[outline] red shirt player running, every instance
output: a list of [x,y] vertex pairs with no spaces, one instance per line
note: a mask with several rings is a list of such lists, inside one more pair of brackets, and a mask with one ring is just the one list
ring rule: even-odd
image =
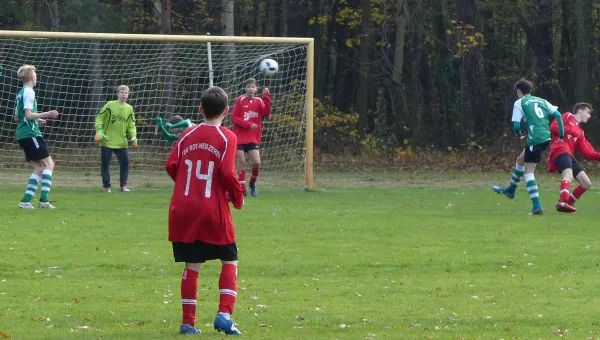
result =
[[180,328],[180,334],[196,334],[201,332],[195,326],[195,320],[197,297],[197,288],[200,264],[206,261],[218,259],[223,262],[219,280],[220,300],[218,312],[214,322],[215,329],[230,334],[241,335],[231,318],[237,295],[237,251],[234,228],[228,202],[229,198],[236,209],[241,209],[244,201],[243,194],[235,170],[235,150],[237,139],[234,133],[220,125],[228,111],[228,98],[226,92],[218,87],[212,87],[202,92],[200,112],[206,117],[205,123],[187,128],[172,150],[166,163],[166,171],[175,183],[169,210],[169,239],[172,243],[175,262],[186,262],[181,282],[181,291],[183,318]]
[[247,195],[245,183],[246,175],[246,166],[245,153],[249,153],[252,163],[252,174],[249,185],[252,196],[257,196],[256,182],[260,170],[261,160],[260,161],[259,147],[262,137],[262,118],[271,116],[271,102],[270,93],[268,88],[264,88],[263,93],[263,99],[255,96],[258,90],[258,85],[255,79],[251,78],[244,82],[244,86],[246,94],[238,97],[235,103],[231,116],[231,120],[233,124],[232,130],[238,138],[237,152],[239,180],[245,196]]
[[[591,185],[589,178],[574,158],[574,150],[578,151],[587,159],[600,161],[600,153],[596,152],[586,138],[580,124],[585,123],[591,118],[592,106],[587,103],[579,103],[574,106],[573,110],[574,114],[567,112],[562,114],[565,132],[564,143],[554,143],[558,138],[558,125],[555,120],[551,125],[552,141],[548,158],[548,171],[553,172],[558,171],[562,176],[562,180],[560,186],[560,197],[556,207],[559,212],[575,212],[574,204]],[[569,192],[570,184],[575,176],[579,184],[571,195]]]

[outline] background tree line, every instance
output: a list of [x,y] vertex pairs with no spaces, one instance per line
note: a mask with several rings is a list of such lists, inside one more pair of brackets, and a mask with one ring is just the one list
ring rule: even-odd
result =
[[[400,155],[407,150],[430,148],[447,152],[485,149],[500,153],[514,140],[510,130],[510,115],[515,95],[512,86],[521,76],[534,80],[536,94],[559,106],[561,112],[569,110],[575,102],[584,101],[599,104],[600,0],[234,0],[0,0],[0,29],[97,32],[234,35],[259,36],[308,36],[316,39],[316,146],[328,152],[363,152]],[[586,130],[598,130],[598,120],[591,120]],[[589,134],[592,142],[600,143],[600,137]]]

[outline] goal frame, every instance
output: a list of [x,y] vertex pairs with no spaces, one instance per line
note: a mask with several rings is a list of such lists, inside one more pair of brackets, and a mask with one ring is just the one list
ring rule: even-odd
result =
[[38,31],[18,31],[0,30],[0,37],[4,38],[61,39],[96,40],[148,41],[179,42],[208,43],[242,43],[265,44],[301,44],[307,46],[306,77],[306,93],[305,108],[306,116],[305,139],[305,184],[307,190],[313,190],[314,182],[313,172],[314,168],[313,160],[314,154],[314,63],[315,45],[314,38],[284,37],[227,36],[199,35],[180,35],[146,34],[102,33],[62,32]]

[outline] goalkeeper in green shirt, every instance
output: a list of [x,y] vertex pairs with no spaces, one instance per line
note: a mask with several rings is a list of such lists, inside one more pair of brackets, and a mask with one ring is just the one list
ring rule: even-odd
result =
[[111,188],[109,167],[113,152],[116,155],[120,166],[120,186],[122,192],[129,192],[128,183],[129,158],[128,151],[128,142],[132,143],[133,148],[138,148],[138,141],[136,137],[136,133],[135,117],[133,107],[126,102],[129,96],[129,87],[122,85],[117,88],[117,93],[118,99],[106,103],[97,116],[95,122],[96,133],[95,138],[96,142],[100,143],[101,153],[101,171],[103,186],[106,192],[111,192]]
[[155,118],[156,123],[158,127],[161,131],[164,139],[168,141],[175,141],[179,139],[184,130],[190,127],[196,125],[188,119],[183,119],[180,115],[175,115],[168,119],[167,123],[163,125],[163,119],[159,116]]

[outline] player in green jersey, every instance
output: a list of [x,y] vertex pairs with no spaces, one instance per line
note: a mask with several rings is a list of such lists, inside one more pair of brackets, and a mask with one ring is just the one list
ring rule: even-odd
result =
[[101,173],[103,185],[106,192],[111,192],[111,188],[109,167],[113,152],[116,155],[120,166],[120,186],[122,192],[129,192],[128,183],[129,158],[128,151],[128,140],[134,148],[138,147],[137,133],[136,128],[134,111],[131,105],[126,102],[129,96],[129,88],[123,84],[117,88],[117,93],[118,99],[106,103],[97,116],[95,121],[96,135],[95,140],[100,143],[101,151]]
[[20,146],[24,150],[26,161],[33,163],[34,170],[28,181],[25,193],[19,205],[19,208],[26,209],[35,209],[31,202],[37,190],[38,184],[41,183],[41,192],[39,206],[41,208],[53,209],[55,208],[49,201],[49,194],[52,182],[52,175],[54,167],[54,163],[48,152],[46,145],[39,127],[46,124],[45,118],[53,119],[58,117],[60,113],[55,110],[51,110],[47,112],[38,113],[37,102],[35,98],[35,93],[33,89],[37,83],[37,75],[35,71],[35,67],[31,65],[24,65],[18,69],[18,76],[23,85],[17,95],[16,102],[15,118],[18,122],[16,134],[16,138]]
[[[523,174],[525,178],[528,192],[533,204],[531,215],[543,214],[543,210],[539,198],[538,188],[535,179],[534,172],[537,164],[541,159],[541,154],[548,146],[551,140],[550,121],[550,115],[555,118],[559,127],[559,137],[556,143],[561,143],[564,136],[564,127],[562,117],[556,106],[550,104],[547,100],[537,97],[531,95],[532,89],[532,82],[522,79],[515,84],[515,89],[519,99],[514,103],[512,120],[515,131],[522,139],[527,138],[527,146],[517,158],[515,168],[512,174],[511,183],[505,187],[494,186],[493,189],[497,194],[503,194],[512,199],[515,195],[516,190]],[[521,131],[520,122],[523,118],[527,128],[527,132],[526,136],[521,136]]]

